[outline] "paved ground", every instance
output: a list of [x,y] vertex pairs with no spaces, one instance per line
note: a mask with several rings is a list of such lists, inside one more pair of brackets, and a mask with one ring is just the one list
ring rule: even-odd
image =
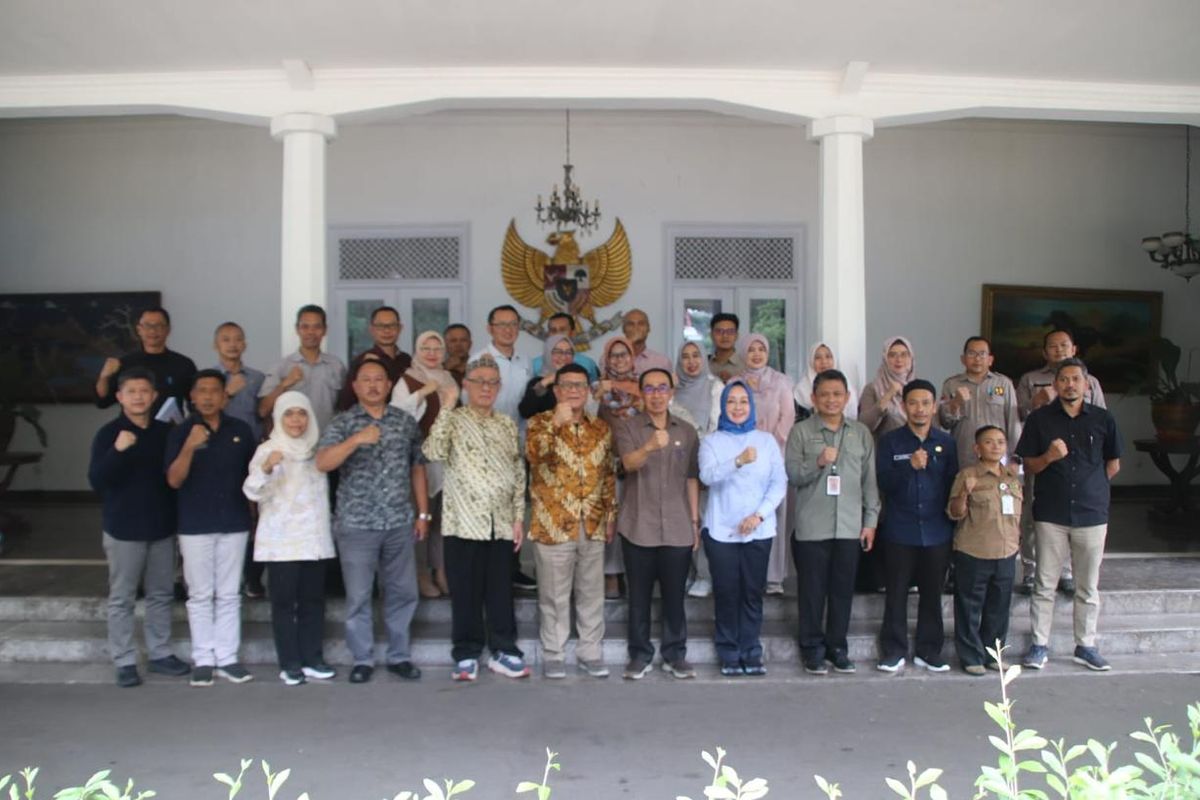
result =
[[[994,761],[986,736],[996,731],[982,711],[982,702],[998,693],[998,680],[909,674],[896,678],[866,672],[854,677],[811,678],[780,668],[763,681],[723,680],[707,672],[697,681],[676,682],[658,673],[638,683],[572,677],[563,682],[511,681],[484,674],[476,685],[454,685],[439,671],[412,685],[381,675],[364,687],[343,682],[286,689],[264,668],[252,684],[195,689],[160,678],[135,691],[87,681],[108,680],[107,668],[8,667],[0,673],[0,775],[30,763],[42,766],[43,794],[106,767],[159,791],[159,798],[194,800],[224,797],[210,773],[235,769],[240,756],[258,756],[293,769],[289,787],[278,796],[290,800],[306,789],[314,800],[371,800],[418,787],[421,776],[472,778],[480,783],[466,798],[508,798],[519,780],[540,779],[546,745],[559,752],[563,771],[552,778],[555,799],[701,797],[709,773],[699,757],[700,749],[723,745],[741,775],[768,777],[774,798],[819,797],[811,776],[818,772],[841,783],[848,799],[890,797],[882,779],[903,774],[906,760],[947,769],[942,783],[956,799],[968,797],[977,764]],[[1113,673],[1098,676],[1057,661],[1045,673],[1022,676],[1015,685],[1019,724],[1076,742],[1092,736],[1131,752],[1127,736],[1147,715],[1186,731],[1185,704],[1200,701],[1200,676],[1175,671],[1198,668],[1190,659],[1150,660],[1157,674],[1129,671],[1147,662],[1127,656]],[[257,783],[240,797],[266,797]],[[27,683],[38,677],[79,683]]]

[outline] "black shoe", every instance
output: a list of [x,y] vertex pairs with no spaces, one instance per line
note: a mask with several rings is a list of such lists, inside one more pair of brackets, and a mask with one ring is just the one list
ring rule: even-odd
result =
[[748,676],[759,677],[766,676],[767,671],[764,665],[760,662],[751,662],[743,665],[744,674]]
[[1035,582],[1032,575],[1027,575],[1018,583],[1014,587],[1014,591],[1019,594],[1027,596],[1031,595],[1033,593],[1035,586]]
[[803,667],[805,672],[815,675],[824,675],[828,674],[828,669],[825,664],[824,659],[815,658],[805,658],[803,661]]
[[386,669],[393,674],[405,680],[415,680],[421,678],[421,670],[410,661],[403,661],[401,662],[387,665]]
[[735,663],[731,663],[729,664],[723,664],[720,668],[720,674],[725,677],[735,677],[745,675],[744,669],[741,664]]
[[525,591],[537,591],[537,583],[536,579],[519,571],[515,571],[512,576],[512,584],[514,589]]
[[247,580],[243,588],[243,594],[248,599],[262,599],[266,597],[266,589],[260,580]]
[[190,674],[192,666],[173,655],[162,658],[148,661],[148,670],[154,673],[178,677]]
[[142,684],[143,682],[135,665],[127,665],[116,668],[116,683],[119,687],[126,688],[136,687]]
[[833,667],[836,672],[844,674],[851,674],[856,672],[856,667],[855,663],[851,661],[845,653],[841,652],[834,652],[827,655],[826,659]]
[[1075,592],[1075,583],[1073,578],[1063,577],[1058,581],[1057,588],[1058,592],[1069,597],[1073,596]]
[[354,666],[351,671],[349,677],[349,682],[361,684],[370,681],[373,674],[373,666],[360,664]]
[[186,587],[182,581],[176,581],[174,584],[174,599],[179,602],[185,602],[188,598],[188,593]]

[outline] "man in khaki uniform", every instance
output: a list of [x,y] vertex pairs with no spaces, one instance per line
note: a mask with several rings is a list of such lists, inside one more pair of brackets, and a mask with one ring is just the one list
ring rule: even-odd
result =
[[990,370],[994,360],[989,340],[980,336],[972,336],[965,342],[961,359],[966,371],[945,380],[942,390],[942,402],[938,413],[940,425],[953,436],[956,442],[960,468],[972,465],[979,460],[974,448],[976,430],[986,425],[994,425],[1005,432],[1009,445],[1009,457],[1019,438],[1020,427],[1015,388],[1011,380],[1003,375]]

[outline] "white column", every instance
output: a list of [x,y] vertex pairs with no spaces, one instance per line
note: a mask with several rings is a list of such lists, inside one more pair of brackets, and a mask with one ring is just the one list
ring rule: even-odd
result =
[[873,136],[874,126],[870,119],[853,116],[837,116],[811,121],[808,126],[808,138],[820,144],[819,194],[820,200],[820,236],[818,276],[820,334],[834,349],[839,367],[855,385],[861,387],[868,375],[866,332],[864,199],[862,153],[862,144]]
[[271,136],[283,142],[283,187],[281,251],[281,352],[286,353],[295,348],[294,318],[298,307],[311,303],[326,306],[326,223],[325,200],[325,143],[336,135],[336,123],[332,117],[308,113],[289,113],[274,118],[271,123]]

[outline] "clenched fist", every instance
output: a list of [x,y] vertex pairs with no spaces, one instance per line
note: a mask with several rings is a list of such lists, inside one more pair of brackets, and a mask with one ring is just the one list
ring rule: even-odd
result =
[[739,454],[735,460],[735,463],[740,467],[755,462],[757,458],[757,452],[755,447],[751,446],[746,448]]
[[298,365],[294,365],[282,382],[284,386],[289,388],[304,380],[305,374],[303,369]]
[[370,424],[359,430],[354,436],[359,445],[373,445],[378,443],[381,439],[382,431],[378,425]]
[[656,429],[654,434],[650,440],[651,450],[659,450],[668,446],[669,442],[669,435],[666,430]]
[[922,470],[926,468],[928,464],[928,452],[920,448],[913,452],[910,459],[910,463],[913,469],[918,470]]
[[283,454],[279,451],[272,451],[268,456],[263,465],[263,471],[268,474],[272,472],[274,468],[280,464],[283,460]]
[[978,478],[972,475],[969,475],[964,478],[963,485],[964,494],[969,495],[975,489],[978,484]]
[[818,466],[823,467],[836,462],[839,454],[838,448],[827,446],[823,448],[818,457]]
[[968,402],[971,397],[971,392],[969,387],[965,386],[956,387],[954,399],[960,404]]
[[1047,450],[1045,455],[1049,460],[1054,461],[1060,460],[1066,457],[1069,451],[1066,442],[1060,438],[1052,440]]
[[557,426],[562,426],[571,422],[574,416],[572,408],[567,403],[560,403],[555,406],[552,422]]
[[119,359],[111,357],[105,359],[100,373],[100,377],[105,379],[109,378],[118,373],[121,365]]
[[184,446],[190,449],[196,449],[206,443],[209,438],[210,434],[209,430],[204,426],[199,424],[194,424],[187,437]]
[[245,388],[247,383],[244,373],[239,372],[230,376],[227,381],[225,390],[227,395],[231,397]]
[[130,448],[137,442],[137,435],[131,431],[123,430],[118,433],[114,443],[114,447],[118,452],[122,452]]

